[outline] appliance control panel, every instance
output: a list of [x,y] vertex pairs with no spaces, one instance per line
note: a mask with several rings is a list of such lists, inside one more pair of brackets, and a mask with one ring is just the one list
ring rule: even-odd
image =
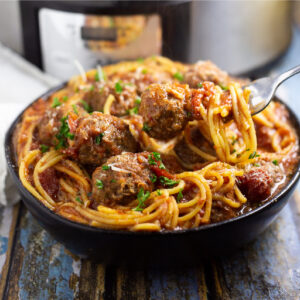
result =
[[162,48],[162,29],[160,16],[155,14],[147,15],[128,15],[124,16],[92,15],[87,15],[79,13],[67,12],[46,8],[41,8],[39,12],[40,37],[42,58],[44,70],[48,73],[60,79],[65,80],[78,73],[75,63],[76,59],[82,65],[85,70],[95,68],[98,64],[103,65],[116,62],[122,60],[132,60],[153,55],[157,55],[161,54]]

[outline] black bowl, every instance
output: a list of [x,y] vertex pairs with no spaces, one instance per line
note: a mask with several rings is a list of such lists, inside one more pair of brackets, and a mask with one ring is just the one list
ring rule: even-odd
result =
[[[12,135],[22,115],[22,112],[12,124],[8,130],[5,141],[5,151],[8,168],[21,194],[23,202],[32,214],[45,229],[57,240],[63,244],[72,252],[81,257],[109,264],[122,265],[192,265],[204,257],[223,254],[238,248],[258,236],[272,222],[291,196],[299,179],[300,163],[297,167],[286,187],[270,200],[254,210],[238,217],[214,224],[205,225],[199,228],[177,231],[153,232],[132,232],[101,229],[77,223],[64,218],[56,214],[47,208],[22,185],[18,175],[18,169],[15,159],[15,154],[12,144]],[[285,104],[290,114],[290,118],[296,129],[298,136],[300,136],[300,127],[298,119],[292,111]],[[64,84],[46,92],[41,98],[46,99],[54,92],[62,88]]]

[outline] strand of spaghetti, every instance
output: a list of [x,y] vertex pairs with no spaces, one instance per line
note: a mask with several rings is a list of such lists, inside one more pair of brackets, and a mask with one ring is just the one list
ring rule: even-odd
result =
[[[33,150],[26,155],[22,161],[19,168],[19,176],[21,181],[24,186],[33,196],[37,198],[41,201],[43,202],[44,199],[43,198],[38,192],[29,182],[27,178],[28,171],[27,168],[36,158],[40,153],[40,151],[38,150]],[[50,206],[47,203],[47,207],[52,208],[54,207]]]
[[80,181],[83,186],[88,190],[89,190],[90,186],[88,182],[85,178],[70,170],[63,166],[57,165],[55,165],[55,169],[63,173],[65,173],[76,180]]
[[213,196],[213,200],[217,200],[222,201],[232,207],[237,208],[241,206],[241,203],[237,202],[234,201],[229,198],[218,194],[214,194]]
[[132,231],[160,231],[161,229],[160,225],[159,224],[149,223],[142,223],[144,224],[139,224],[135,225],[129,229]]
[[111,94],[107,97],[105,104],[104,103],[103,113],[106,114],[110,114],[111,104],[112,106],[113,101],[115,101],[115,97]]

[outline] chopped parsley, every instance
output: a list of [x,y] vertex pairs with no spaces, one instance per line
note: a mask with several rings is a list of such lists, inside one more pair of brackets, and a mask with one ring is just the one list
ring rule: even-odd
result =
[[104,186],[102,181],[98,179],[96,181],[96,187],[99,189],[103,189],[103,185]]
[[133,109],[128,109],[127,112],[128,115],[131,115],[138,114],[138,107],[137,106],[135,107],[131,108]]
[[138,206],[133,209],[135,211],[143,211],[144,206],[145,208],[145,203],[148,198],[149,198],[150,194],[149,190],[148,192],[147,190],[146,193],[145,193],[143,188],[141,188],[138,193],[137,198],[138,202]]
[[143,63],[144,61],[144,59],[142,58],[138,58],[136,61],[140,63]]
[[73,140],[74,138],[74,134],[71,134],[67,120],[68,116],[65,117],[64,117],[60,120],[61,122],[61,126],[59,131],[57,135],[56,133],[56,137],[58,140],[58,144],[56,145],[56,149],[67,148],[67,139],[69,139]]
[[252,152],[249,156],[249,159],[254,159],[255,157],[259,157],[260,155],[255,152],[257,151]]
[[93,91],[95,89],[94,85],[91,85],[90,89],[88,90]]
[[274,165],[279,166],[279,164],[277,159],[273,160],[272,162]]
[[260,167],[260,164],[256,163],[253,165],[256,167]]
[[93,112],[92,111],[92,108],[90,106],[86,101],[82,100],[80,100],[80,102],[83,106],[84,109],[89,113]]
[[62,99],[64,103],[65,102],[68,100],[68,96],[64,96]]
[[145,124],[144,122],[142,130],[146,132],[149,132],[151,129],[152,128],[148,126],[146,122]]
[[77,107],[74,103],[72,106],[72,107],[75,114],[78,115],[78,112]]
[[123,88],[120,82],[116,82],[115,87],[115,89],[116,93],[120,93],[118,94],[122,93],[123,89]]
[[161,155],[160,154],[156,152],[151,152],[153,153],[149,154],[148,159],[148,163],[151,165],[158,165],[159,162],[159,168],[162,169],[166,169],[161,159]]
[[157,191],[157,195],[160,195],[158,196],[162,195],[161,190],[158,189]]
[[221,89],[226,91],[230,89],[226,86],[220,84],[218,85],[222,88]]
[[111,167],[107,165],[103,165],[102,168],[104,170],[109,170]]
[[238,142],[238,139],[234,137],[232,137],[232,141],[231,145],[236,145],[234,144]]
[[203,84],[202,83],[198,83],[197,86],[198,88],[202,88],[203,86]]
[[56,96],[53,100],[53,102],[51,106],[53,108],[55,108],[61,105],[62,104]]
[[184,77],[183,76],[180,72],[175,72],[177,73],[173,74],[173,77],[179,81],[183,81]]
[[157,180],[157,176],[156,175],[152,175],[151,177],[150,175],[150,179],[152,183],[155,183]]
[[115,183],[116,181],[117,180],[113,179],[112,178],[111,183]]
[[74,199],[81,204],[83,203],[79,196],[78,196]]
[[178,181],[176,181],[168,178],[164,176],[161,176],[159,179],[162,184],[168,186],[172,186],[180,182]]
[[135,103],[139,105],[141,102],[141,98],[139,97],[137,97],[135,101]]
[[143,69],[142,72],[142,74],[147,74],[148,73],[147,69]]
[[177,195],[176,202],[179,203],[180,203],[183,198],[182,190],[184,189],[181,189]]
[[98,145],[102,142],[102,139],[105,134],[104,133],[100,133],[99,135],[95,137],[95,144]]
[[48,151],[49,150],[49,146],[42,144],[41,143],[40,148],[41,152],[44,153]]
[[238,150],[235,149],[234,148],[231,152],[231,154],[233,154]]

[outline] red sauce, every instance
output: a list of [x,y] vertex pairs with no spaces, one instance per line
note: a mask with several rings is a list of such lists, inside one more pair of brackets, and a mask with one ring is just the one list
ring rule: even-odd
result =
[[39,179],[42,186],[49,196],[55,200],[57,199],[59,188],[59,181],[56,170],[52,168],[48,168],[43,172],[39,174]]

